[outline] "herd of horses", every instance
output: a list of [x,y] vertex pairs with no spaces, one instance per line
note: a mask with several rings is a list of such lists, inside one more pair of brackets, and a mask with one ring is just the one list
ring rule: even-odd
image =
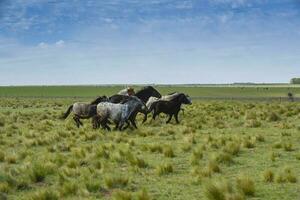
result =
[[143,124],[147,119],[147,114],[152,113],[153,121],[161,113],[166,113],[169,117],[166,123],[169,123],[173,116],[178,124],[179,122],[178,117],[182,104],[192,104],[190,97],[184,93],[174,92],[163,97],[153,86],[147,86],[132,95],[127,95],[117,94],[110,97],[105,96],[101,96],[89,103],[84,103],[78,102],[71,105],[61,118],[66,119],[72,111],[74,115],[73,118],[78,128],[83,125],[80,119],[87,119],[92,118],[92,124],[94,129],[101,127],[104,129],[111,130],[109,124],[114,123],[117,130],[123,130],[131,125],[135,128],[137,128],[136,121],[136,117],[138,113],[144,114]]

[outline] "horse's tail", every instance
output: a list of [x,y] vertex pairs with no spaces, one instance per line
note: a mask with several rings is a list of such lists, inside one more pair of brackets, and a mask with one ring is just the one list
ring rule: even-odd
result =
[[62,117],[62,119],[66,119],[68,117],[72,110],[73,106],[72,104],[71,107],[70,105],[67,111],[66,111]]

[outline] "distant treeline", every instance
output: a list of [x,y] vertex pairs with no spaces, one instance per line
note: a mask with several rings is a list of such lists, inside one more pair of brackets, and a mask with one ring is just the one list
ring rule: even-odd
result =
[[300,78],[292,78],[290,82],[292,84],[300,84]]

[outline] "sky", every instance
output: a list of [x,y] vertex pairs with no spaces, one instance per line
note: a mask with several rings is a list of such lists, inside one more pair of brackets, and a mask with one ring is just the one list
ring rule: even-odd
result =
[[68,85],[91,84],[151,84],[223,83],[244,82],[271,83],[281,82],[288,82],[293,77],[300,77],[300,0],[0,0],[0,85]]

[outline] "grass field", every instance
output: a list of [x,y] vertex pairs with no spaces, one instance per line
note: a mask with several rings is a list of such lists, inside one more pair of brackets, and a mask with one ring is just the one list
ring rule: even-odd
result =
[[[300,103],[281,103],[261,102],[257,103],[234,101],[197,101],[185,108],[185,113],[180,115],[181,125],[165,125],[163,116],[155,121],[148,120],[144,125],[139,124],[139,130],[113,131],[93,130],[89,120],[85,120],[83,128],[77,129],[70,116],[65,122],[58,118],[76,98],[59,98],[55,99],[39,98],[10,98],[0,97],[0,199],[31,199],[35,200],[48,199],[144,199],[203,199],[216,200],[265,199],[295,200],[299,199],[300,189],[299,183],[300,173]],[[72,93],[66,89],[52,87],[52,90],[28,88],[28,93],[13,87],[17,96],[41,95],[56,96],[76,96],[81,93],[74,89]],[[117,88],[102,90],[96,87],[89,87],[82,96],[89,96],[104,92],[108,94]],[[200,94],[202,89],[182,88],[196,92],[192,95]],[[165,88],[164,93],[174,88]],[[276,95],[275,89],[271,95]],[[202,90],[208,92],[207,88]]]
[[[248,86],[238,85],[210,85],[188,86],[155,86],[162,94],[166,94],[175,91],[179,91],[184,92],[188,94],[193,97],[213,97],[217,98],[236,97],[286,97],[288,92],[292,92],[296,97],[300,95],[300,86],[294,85],[275,84],[273,85],[252,85]],[[21,86],[17,87],[0,87],[0,97],[94,97],[98,95],[104,95],[104,94],[109,96],[115,94],[120,90],[124,88],[124,86]],[[142,86],[133,86],[137,90]]]

